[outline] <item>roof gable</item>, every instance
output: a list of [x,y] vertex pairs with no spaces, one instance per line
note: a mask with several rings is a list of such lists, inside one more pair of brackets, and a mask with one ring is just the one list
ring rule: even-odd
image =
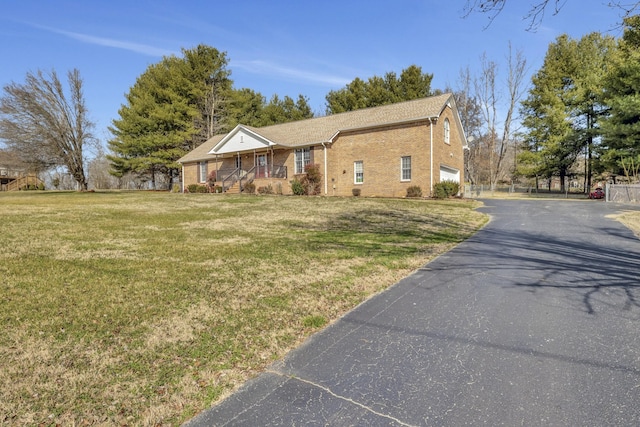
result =
[[177,161],[183,163],[210,159],[215,155],[219,155],[276,146],[295,148],[333,142],[336,136],[343,132],[439,118],[446,108],[450,108],[454,111],[455,123],[466,143],[461,121],[456,109],[455,99],[451,93],[439,95],[403,102],[303,120],[257,128],[243,125],[239,125],[226,135],[216,135]]
[[254,131],[242,125],[238,125],[218,142],[207,154],[223,154],[240,152],[248,150],[262,149],[276,144]]
[[348,112],[269,126],[251,129],[279,145],[290,147],[296,147],[324,143],[330,143],[340,132],[363,129],[429,119],[439,117],[442,112],[453,99],[452,94],[448,93],[440,95],[376,107],[366,108]]

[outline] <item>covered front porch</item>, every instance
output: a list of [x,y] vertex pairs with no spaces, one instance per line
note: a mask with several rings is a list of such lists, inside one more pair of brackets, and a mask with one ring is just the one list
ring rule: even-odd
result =
[[288,174],[288,169],[284,162],[279,161],[279,157],[272,149],[265,152],[257,152],[243,153],[239,152],[233,155],[225,155],[217,156],[213,162],[208,162],[212,169],[209,173],[208,181],[217,189],[221,192],[226,193],[239,193],[244,191],[247,184],[253,184],[257,190],[261,187],[281,185],[287,184]]
[[215,188],[223,192],[243,192],[247,184],[254,184],[254,189],[258,189],[262,186],[277,185],[283,186],[288,180],[288,169],[286,165],[289,151],[285,149],[277,149],[276,143],[260,135],[251,129],[238,125],[215,145],[208,153],[214,157],[209,173],[214,174]]

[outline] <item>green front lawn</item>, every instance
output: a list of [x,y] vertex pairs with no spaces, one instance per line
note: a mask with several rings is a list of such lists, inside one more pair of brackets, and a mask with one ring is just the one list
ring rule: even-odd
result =
[[88,193],[25,192],[0,194],[0,425],[177,425],[211,405],[331,321],[471,235],[488,219],[474,210],[476,202],[351,198],[234,196],[140,192]]

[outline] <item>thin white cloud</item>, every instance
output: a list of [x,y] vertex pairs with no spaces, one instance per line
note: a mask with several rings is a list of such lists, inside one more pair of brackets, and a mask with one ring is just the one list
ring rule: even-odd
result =
[[153,46],[108,38],[73,32],[42,26],[37,26],[37,27],[48,31],[66,36],[84,43],[121,49],[149,56],[158,57],[167,56],[175,54],[177,53],[169,49],[159,48]]
[[349,83],[351,80],[342,77],[303,70],[295,68],[286,67],[274,64],[267,61],[259,60],[253,60],[249,61],[232,61],[231,65],[252,73],[272,76],[277,77],[282,77],[290,79],[324,85],[335,86],[343,86]]

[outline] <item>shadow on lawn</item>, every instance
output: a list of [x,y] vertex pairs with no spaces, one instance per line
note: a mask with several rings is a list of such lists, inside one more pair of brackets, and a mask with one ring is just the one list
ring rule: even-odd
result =
[[305,244],[314,247],[316,251],[331,250],[340,250],[350,252],[354,256],[385,256],[398,257],[414,255],[418,253],[432,253],[435,245],[459,243],[475,231],[474,226],[466,226],[452,218],[413,212],[409,210],[388,209],[366,209],[353,212],[345,212],[314,224],[290,223],[286,225],[288,229],[311,231],[309,235],[305,236]]

